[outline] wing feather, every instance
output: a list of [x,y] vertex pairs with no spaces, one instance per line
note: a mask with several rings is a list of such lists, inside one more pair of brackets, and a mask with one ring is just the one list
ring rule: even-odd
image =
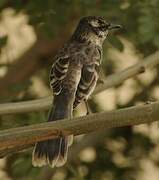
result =
[[81,101],[88,98],[88,97],[93,91],[96,85],[96,84],[98,77],[96,70],[96,64],[92,64],[88,65],[84,65],[84,66],[82,70],[81,78],[77,89],[74,103],[74,108],[76,108]]
[[68,69],[69,63],[69,57],[67,56],[60,56],[62,57],[58,57],[54,64],[52,66],[50,73],[50,85],[53,90],[53,93],[56,95],[60,94],[62,87],[62,82],[65,77],[66,77]]
[[91,58],[92,62],[91,60],[88,64],[84,64],[83,68],[82,69],[81,77],[76,93],[74,104],[74,108],[78,106],[78,105],[82,100],[87,99],[94,90],[95,87],[98,79],[98,75],[99,67],[101,62],[102,56],[102,50],[101,48],[97,46],[94,50],[92,57],[88,57],[89,61]]

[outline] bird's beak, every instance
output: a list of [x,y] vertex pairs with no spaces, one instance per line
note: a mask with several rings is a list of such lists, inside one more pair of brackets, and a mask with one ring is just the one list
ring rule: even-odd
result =
[[111,24],[110,25],[108,28],[108,30],[119,29],[123,28],[122,27],[121,25]]

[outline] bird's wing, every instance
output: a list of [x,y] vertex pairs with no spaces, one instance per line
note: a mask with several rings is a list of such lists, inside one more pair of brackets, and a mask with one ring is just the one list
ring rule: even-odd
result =
[[54,58],[56,59],[54,64],[52,66],[50,73],[50,85],[53,90],[53,94],[56,95],[60,94],[62,87],[62,82],[64,79],[66,77],[69,65],[69,55],[66,53],[60,53]]
[[96,85],[97,79],[98,79],[98,75],[96,69],[95,64],[92,64],[88,65],[84,65],[82,69],[81,78],[79,83],[78,86],[76,93],[74,104],[74,108],[76,108],[81,101],[88,98],[89,96],[93,91]]
[[80,79],[76,93],[74,104],[74,108],[76,108],[81,101],[85,99],[87,100],[88,98],[94,90],[95,87],[98,79],[98,75],[99,67],[101,61],[102,55],[101,49],[97,47],[95,50],[89,63],[84,64],[82,70],[81,75],[81,79]]

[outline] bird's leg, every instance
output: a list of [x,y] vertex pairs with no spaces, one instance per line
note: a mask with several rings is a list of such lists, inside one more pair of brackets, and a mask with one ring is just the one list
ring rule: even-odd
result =
[[99,76],[97,82],[100,84],[104,84],[105,82],[104,77],[105,79],[105,77],[101,64],[98,68]]
[[86,114],[88,115],[92,113],[87,100],[85,98],[84,100],[87,112]]

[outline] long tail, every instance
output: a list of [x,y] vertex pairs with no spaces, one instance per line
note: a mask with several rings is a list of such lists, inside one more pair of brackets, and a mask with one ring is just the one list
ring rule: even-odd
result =
[[[57,167],[64,165],[67,159],[67,157],[68,147],[72,144],[73,140],[73,135],[65,137],[63,137],[45,141],[39,142],[35,145],[32,156],[32,162],[33,166],[37,166],[40,167],[46,165],[48,165],[52,167],[56,166]],[[58,95],[54,101],[54,109],[52,108],[49,114],[48,122],[49,121],[53,121],[61,119],[68,118],[72,116],[72,105],[68,100],[68,104],[66,100],[64,101],[63,97]]]

